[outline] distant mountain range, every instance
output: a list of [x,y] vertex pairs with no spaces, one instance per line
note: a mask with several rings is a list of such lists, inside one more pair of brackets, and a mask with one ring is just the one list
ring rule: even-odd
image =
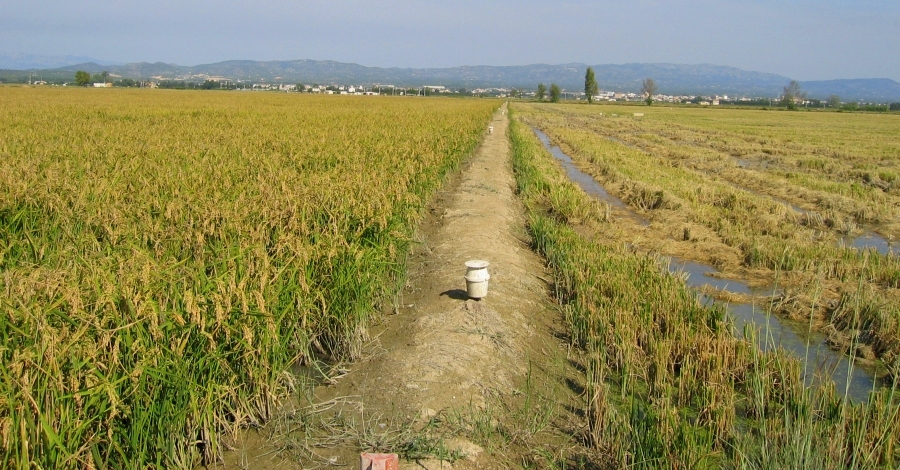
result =
[[[539,83],[555,83],[569,91],[582,91],[586,64],[578,63],[555,65],[540,64],[519,66],[464,66],[448,68],[384,68],[321,60],[263,61],[234,60],[193,66],[146,62],[117,65],[100,64],[95,61],[62,67],[33,68],[25,72],[42,72],[51,77],[65,76],[79,70],[97,73],[105,70],[125,78],[144,79],[151,78],[201,80],[207,77],[221,77],[237,80],[297,83],[389,84],[403,86],[439,85],[454,88],[516,87],[532,90]],[[732,67],[706,64],[694,65],[670,64],[606,64],[592,66],[601,89],[609,91],[638,92],[643,79],[650,77],[656,81],[662,94],[738,95],[760,97],[777,97],[791,79],[781,75],[748,71]],[[836,93],[844,100],[884,102],[900,100],[900,83],[890,79],[848,79],[801,82],[802,89],[812,98],[824,99]],[[9,76],[11,71],[0,71],[0,77]],[[0,60],[0,66],[7,63]]]
[[37,70],[57,68],[79,63],[95,63],[105,67],[115,63],[101,60],[85,56],[75,56],[69,55],[53,56],[34,54],[16,54],[12,55],[0,54],[0,69],[15,70]]

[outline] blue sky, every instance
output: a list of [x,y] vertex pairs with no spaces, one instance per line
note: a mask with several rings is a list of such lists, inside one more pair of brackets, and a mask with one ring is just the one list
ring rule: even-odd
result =
[[385,67],[448,67],[462,65],[512,65],[579,62],[590,64],[652,62],[729,65],[747,70],[776,73],[800,80],[844,78],[891,78],[900,82],[900,0],[766,0],[754,1],[724,0],[542,1],[525,0],[429,2],[402,0],[382,4],[358,1],[287,1],[249,2],[229,0],[153,0],[148,2],[47,0],[3,0],[0,4],[0,54],[79,55],[120,63],[144,61],[193,65],[232,59],[272,60],[325,59]]

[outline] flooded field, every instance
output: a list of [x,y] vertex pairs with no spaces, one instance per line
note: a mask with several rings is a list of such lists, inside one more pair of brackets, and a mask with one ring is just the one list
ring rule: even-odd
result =
[[[643,108],[644,118],[633,119],[625,106],[517,103],[512,108],[511,134],[518,189],[528,211],[533,245],[546,259],[577,367],[584,377],[569,386],[581,393],[587,443],[621,467],[694,468],[895,468],[900,456],[894,443],[900,439],[900,407],[897,400],[897,290],[899,279],[897,257],[842,245],[841,239],[875,232],[889,240],[893,230],[889,200],[850,184],[827,186],[834,175],[813,181],[814,172],[785,171],[783,149],[800,149],[798,141],[775,145],[786,115],[735,112],[722,117],[776,126],[771,135],[739,129],[721,131],[722,122],[699,109],[666,111],[664,123],[656,115],[657,108]],[[743,133],[759,144],[759,155],[729,147]],[[845,127],[855,121],[835,114],[832,125]],[[797,158],[808,169],[822,166],[812,159]],[[735,157],[767,165],[737,166]],[[598,203],[611,208],[604,217]]]
[[884,237],[874,232],[868,232],[858,236],[850,236],[841,238],[842,245],[848,247],[859,250],[873,250],[879,254],[886,255],[897,256],[900,252],[900,242],[896,241],[890,241]]
[[618,234],[627,245],[637,236],[639,245],[662,254],[706,263],[730,274],[752,273],[755,284],[780,277],[779,284],[801,300],[789,316],[808,319],[817,329],[828,327],[830,343],[842,347],[851,336],[863,338],[874,355],[890,364],[900,354],[900,259],[897,255],[900,232],[900,144],[900,116],[879,118],[802,113],[786,114],[755,111],[649,108],[641,119],[631,118],[633,106],[523,106],[523,117],[555,155],[565,154],[569,165],[582,171],[574,178],[591,178],[601,187],[592,191],[621,213],[652,222],[652,230]]
[[[715,290],[748,296],[756,301],[749,303],[728,303],[726,307],[734,324],[734,333],[741,338],[751,330],[760,349],[781,348],[803,362],[805,382],[809,385],[828,379],[833,380],[837,389],[855,401],[866,401],[869,392],[883,385],[874,368],[854,364],[852,359],[827,347],[825,336],[810,330],[809,325],[783,320],[766,312],[766,300],[778,293],[775,285],[751,287],[745,280],[722,278],[714,267],[694,261],[667,258],[666,267],[672,274],[683,278],[688,286],[698,289],[708,286]],[[612,195],[590,175],[578,169],[572,158],[551,142],[550,138],[538,128],[531,128],[544,147],[564,168],[567,176],[588,194],[600,199],[629,217],[646,225],[649,221],[628,207],[623,201]],[[701,294],[701,303],[708,305],[715,301],[711,298]],[[868,248],[867,244],[857,242],[854,248]],[[791,206],[796,212],[805,212],[795,206]],[[782,201],[777,202],[791,205]]]

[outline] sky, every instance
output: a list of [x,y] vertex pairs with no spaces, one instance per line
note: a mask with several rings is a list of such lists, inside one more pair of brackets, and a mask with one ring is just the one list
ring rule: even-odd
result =
[[153,0],[148,2],[47,0],[1,0],[0,5],[0,54],[23,54],[87,56],[110,62],[164,62],[182,65],[195,65],[235,59],[260,60],[318,59],[382,67],[449,67],[465,65],[509,65],[583,63],[591,65],[633,63],[715,64],[778,74],[802,81],[845,78],[890,78],[900,82],[900,0],[633,0],[628,2],[567,0],[424,1],[402,0],[380,3],[355,0],[343,1],[269,0],[265,2],[225,0]]

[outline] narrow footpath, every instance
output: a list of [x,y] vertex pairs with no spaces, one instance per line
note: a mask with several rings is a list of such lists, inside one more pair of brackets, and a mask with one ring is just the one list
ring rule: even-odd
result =
[[[354,441],[390,442],[392,430],[411,425],[418,428],[433,418],[445,422],[454,416],[491,420],[504,419],[491,411],[500,397],[520,393],[532,358],[540,356],[543,361],[558,355],[564,342],[553,335],[554,322],[558,322],[546,279],[550,278],[541,258],[530,249],[522,204],[516,196],[507,131],[509,122],[505,104],[493,117],[482,144],[434,200],[419,230],[421,241],[408,259],[408,279],[400,294],[397,310],[374,328],[361,360],[346,366],[347,372],[329,384],[316,387],[312,401],[317,412],[340,415],[344,427],[353,427]],[[455,437],[444,442],[448,450],[465,456],[452,463],[438,460],[401,461],[400,469],[443,468],[508,468],[511,460],[501,460],[467,438]],[[302,449],[317,463],[358,466],[359,450],[336,438],[334,446],[322,445]],[[465,288],[466,260],[489,260],[489,294],[482,300],[468,299]],[[301,468],[275,457],[270,448],[268,468]],[[241,467],[260,468],[258,458],[244,458]]]
[[[508,116],[504,105],[492,120],[493,133],[488,133],[473,157],[464,164],[458,181],[439,195],[431,215],[421,229],[422,243],[408,262],[408,281],[400,299],[401,311],[390,319],[371,347],[372,355],[352,366],[352,370],[335,385],[317,390],[317,396],[322,402],[339,397],[353,397],[353,405],[372,414],[398,414],[408,419],[427,419],[442,412],[467,411],[485,407],[492,396],[509,393],[527,372],[527,345],[534,342],[536,323],[543,323],[552,315],[543,261],[530,249],[525,228],[524,209],[516,196],[507,132]],[[490,261],[489,295],[481,300],[468,299],[465,290],[465,261],[474,259]],[[467,457],[468,463],[477,463],[481,448],[469,442],[453,442]],[[401,464],[401,468],[423,468],[414,464]],[[466,461],[459,461],[452,468],[464,468]]]

